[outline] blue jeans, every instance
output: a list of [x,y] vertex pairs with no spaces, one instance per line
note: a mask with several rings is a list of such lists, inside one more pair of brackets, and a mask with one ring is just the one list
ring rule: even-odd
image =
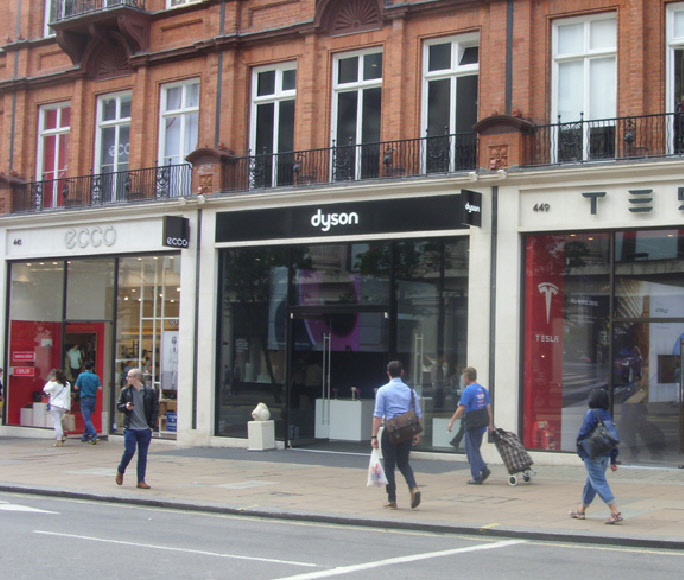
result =
[[610,461],[609,457],[600,457],[595,459],[585,458],[583,459],[587,473],[587,476],[583,491],[582,502],[583,506],[589,506],[597,494],[605,504],[609,505],[615,503],[615,500],[606,478],[606,473]]
[[473,429],[465,431],[465,451],[470,467],[472,479],[477,480],[482,480],[482,471],[488,468],[482,457],[480,449],[482,444],[484,433],[487,429]]
[[148,449],[152,439],[152,431],[149,429],[124,429],[124,452],[122,456],[120,465],[117,468],[119,472],[123,474],[135,453],[137,443],[138,449],[137,474],[137,483],[145,482],[147,459]]
[[386,490],[389,502],[396,502],[395,465],[405,478],[409,491],[415,488],[416,484],[412,468],[409,464],[409,455],[412,444],[412,438],[396,445],[390,444],[385,430],[383,430],[381,444],[385,471],[387,479]]
[[85,441],[97,439],[97,433],[92,422],[91,417],[95,411],[96,405],[96,397],[83,397],[80,401],[80,405],[85,427],[84,428],[84,433],[82,439]]

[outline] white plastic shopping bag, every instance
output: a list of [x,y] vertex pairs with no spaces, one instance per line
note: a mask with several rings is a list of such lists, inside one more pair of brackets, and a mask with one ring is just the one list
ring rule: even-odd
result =
[[387,481],[384,469],[382,463],[382,456],[379,448],[373,448],[370,457],[367,486],[379,486],[387,484]]

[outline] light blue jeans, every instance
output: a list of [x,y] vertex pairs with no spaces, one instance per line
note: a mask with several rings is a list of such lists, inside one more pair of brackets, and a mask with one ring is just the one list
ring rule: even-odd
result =
[[582,497],[582,505],[589,506],[597,494],[606,505],[615,504],[615,499],[609,486],[606,478],[606,474],[610,461],[609,457],[600,457],[595,459],[587,458],[583,460],[585,464],[587,475]]

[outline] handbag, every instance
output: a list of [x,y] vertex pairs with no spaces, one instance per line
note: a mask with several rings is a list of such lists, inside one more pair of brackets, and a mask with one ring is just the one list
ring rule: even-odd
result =
[[[603,422],[599,417],[597,425],[594,428],[589,436],[579,442],[584,450],[591,459],[595,459],[604,455],[609,452],[620,443],[619,437],[612,421]],[[595,409],[594,411],[598,418],[598,414]]]
[[367,486],[379,486],[388,484],[382,462],[381,452],[379,448],[372,448],[369,465]]
[[406,412],[386,421],[385,427],[387,432],[389,442],[395,445],[403,442],[422,432],[422,426],[418,417],[414,410],[415,402],[414,400],[415,394],[411,389],[411,408]]

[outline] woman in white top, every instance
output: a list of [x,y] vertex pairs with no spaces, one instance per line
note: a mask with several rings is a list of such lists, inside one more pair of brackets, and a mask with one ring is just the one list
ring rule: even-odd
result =
[[65,413],[70,410],[71,400],[71,384],[66,380],[66,376],[64,370],[58,369],[54,375],[50,376],[44,387],[44,392],[49,395],[50,410],[53,420],[56,441],[54,446],[62,446],[65,440],[62,423],[63,419]]

